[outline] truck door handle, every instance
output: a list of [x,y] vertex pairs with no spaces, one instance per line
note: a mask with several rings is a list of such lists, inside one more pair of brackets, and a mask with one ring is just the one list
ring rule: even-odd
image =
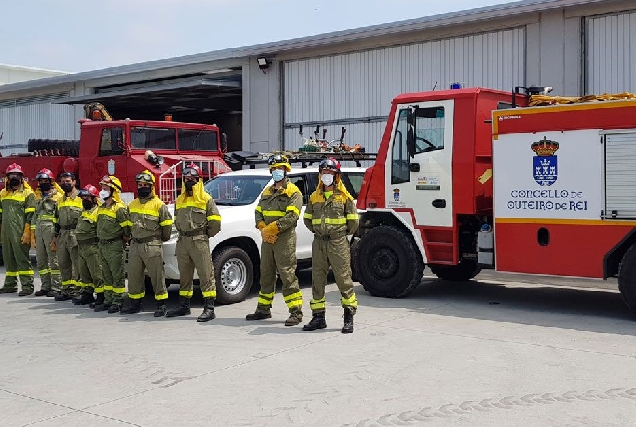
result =
[[445,208],[446,206],[446,200],[444,199],[436,199],[432,201],[432,203],[433,207],[438,208]]
[[414,173],[420,172],[420,164],[418,163],[411,163],[410,162],[409,167],[410,172],[416,172]]

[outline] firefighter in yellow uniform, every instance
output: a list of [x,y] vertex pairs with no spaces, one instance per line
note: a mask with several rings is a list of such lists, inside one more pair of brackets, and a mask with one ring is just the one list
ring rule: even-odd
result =
[[98,190],[92,185],[88,184],[77,193],[82,200],[84,210],[79,218],[76,230],[76,237],[78,244],[78,259],[77,263],[81,292],[79,296],[73,299],[73,304],[78,305],[85,305],[93,303],[95,301],[93,293],[97,290],[103,289],[103,278],[101,261],[99,257],[97,230],[98,210],[101,203],[98,198],[99,194]]
[[34,290],[34,273],[29,255],[29,249],[32,237],[31,224],[32,217],[35,211],[35,196],[33,191],[25,180],[22,168],[17,163],[13,163],[6,168],[5,188],[0,191],[0,236],[3,256],[6,267],[4,286],[0,289],[0,293],[17,293],[18,276],[22,287],[19,296],[31,295]]
[[103,289],[95,288],[96,300],[93,307],[95,312],[108,310],[109,315],[120,312],[125,291],[125,253],[124,246],[130,239],[130,229],[132,225],[129,219],[128,211],[120,196],[122,188],[120,180],[116,177],[107,175],[100,180],[101,189],[99,196],[103,203],[98,209],[97,230],[98,246],[104,281]]
[[76,187],[76,179],[74,174],[69,172],[63,172],[60,176],[60,186],[65,194],[59,202],[56,217],[58,229],[58,233],[53,241],[52,245],[57,251],[59,264],[61,275],[61,285],[62,291],[55,297],[55,301],[64,301],[72,299],[79,291],[78,282],[79,276],[77,264],[78,258],[78,246],[75,234],[75,230],[80,216],[83,211],[82,199],[78,195],[78,190]]
[[182,193],[177,198],[175,208],[175,225],[179,235],[176,246],[176,253],[180,275],[180,304],[176,309],[168,311],[166,317],[184,316],[190,314],[190,300],[193,294],[193,285],[194,269],[196,268],[204,301],[204,311],[197,319],[198,323],[215,319],[214,306],[216,291],[214,272],[210,250],[209,239],[218,233],[221,228],[221,217],[213,198],[205,192],[201,178],[200,167],[191,163],[182,170]]
[[55,297],[60,291],[60,274],[57,253],[50,247],[56,233],[56,220],[55,216],[63,191],[55,181],[53,172],[45,168],[40,170],[36,176],[38,188],[35,193],[36,204],[35,213],[32,219],[32,241],[31,246],[36,249],[37,266],[41,280],[41,289],[35,293],[35,296]]
[[283,284],[282,291],[285,303],[288,307],[290,315],[284,326],[291,326],[298,325],[302,320],[302,297],[295,271],[297,266],[296,253],[296,228],[303,202],[302,192],[289,179],[286,174],[291,171],[291,166],[287,157],[278,153],[267,160],[274,182],[264,190],[255,212],[256,227],[260,230],[263,240],[261,248],[260,280],[261,284],[256,311],[246,316],[246,320],[258,320],[271,318],[271,308],[275,293],[277,270]]
[[350,247],[347,235],[353,234],[358,228],[359,223],[357,210],[352,197],[346,189],[341,179],[341,169],[338,161],[331,157],[320,162],[319,169],[320,181],[316,190],[312,193],[303,218],[304,222],[308,229],[314,233],[314,238],[312,246],[312,298],[310,304],[312,311],[312,320],[302,328],[307,331],[326,328],[325,314],[326,306],[325,290],[329,265],[332,269],[341,295],[341,304],[344,309],[344,323],[341,333],[353,333],[353,317],[357,310],[358,305],[351,277],[350,254]]
[[167,207],[154,193],[155,177],[150,171],[146,170],[136,175],[137,191],[138,197],[131,202],[128,207],[129,217],[132,224],[131,231],[132,240],[129,251],[128,266],[128,295],[131,301],[130,307],[121,309],[120,313],[125,314],[139,313],[142,309],[142,299],[145,295],[145,280],[144,269],[148,272],[153,286],[157,308],[154,313],[154,317],[163,317],[166,313],[166,302],[168,295],[165,283],[165,274],[163,262],[163,242],[170,240],[173,220]]

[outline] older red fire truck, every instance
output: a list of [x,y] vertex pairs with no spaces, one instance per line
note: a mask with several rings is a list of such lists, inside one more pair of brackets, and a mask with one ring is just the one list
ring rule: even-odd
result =
[[636,313],[636,96],[630,93],[579,98],[548,97],[549,88],[527,88],[524,94],[517,87],[513,93],[479,88],[400,94],[393,101],[376,162],[366,173],[357,203],[362,211],[359,239],[355,245],[353,265],[364,288],[375,296],[394,297],[405,296],[420,283],[425,265],[442,280],[467,280],[473,278],[485,267],[507,272],[595,278],[618,277],[619,289],[627,306]]
[[168,114],[163,121],[137,120],[114,120],[100,103],[92,103],[85,106],[86,118],[80,119],[80,140],[65,140],[33,139],[28,141],[28,151],[0,158],[0,185],[4,185],[4,172],[9,164],[18,163],[24,171],[26,180],[34,180],[39,169],[48,168],[57,176],[63,172],[73,172],[82,185],[91,184],[96,185],[104,175],[115,175],[122,181],[123,199],[132,200],[136,186],[134,179],[136,174],[146,169],[155,175],[159,197],[167,203],[173,202],[180,190],[181,169],[186,162],[193,162],[201,167],[205,180],[231,170],[224,160],[225,137],[215,125],[174,122]]

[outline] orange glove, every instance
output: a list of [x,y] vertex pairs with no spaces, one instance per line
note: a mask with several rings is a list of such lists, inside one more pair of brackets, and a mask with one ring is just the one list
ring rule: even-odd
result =
[[278,237],[279,229],[277,224],[275,221],[261,229],[262,238],[266,242],[271,244],[275,243]]
[[265,227],[266,227],[266,225],[264,221],[260,221],[257,223],[257,227],[260,231],[261,230]]
[[31,238],[30,240],[31,246],[32,248],[36,248],[36,241],[35,232],[34,230],[31,234]]
[[50,246],[51,250],[51,251],[56,252],[57,248],[56,239],[55,237],[51,242]]
[[28,222],[24,227],[23,235],[21,237],[21,243],[25,245],[30,245],[32,237],[31,226]]

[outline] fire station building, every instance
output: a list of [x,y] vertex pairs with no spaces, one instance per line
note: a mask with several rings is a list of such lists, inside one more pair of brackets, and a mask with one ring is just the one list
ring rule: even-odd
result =
[[571,96],[606,93],[636,92],[636,3],[632,0],[523,0],[511,3],[277,42],[216,51],[72,74],[59,75],[0,85],[0,152],[4,155],[26,150],[29,138],[79,139],[79,119],[84,116],[83,104],[100,101],[115,119],[127,118],[157,120],[170,113],[175,121],[214,123],[227,133],[230,150],[266,151],[297,148],[302,144],[301,127],[305,138],[310,136],[317,125],[327,130],[326,139],[339,139],[342,127],[346,129],[345,144],[359,144],[374,152],[378,147],[392,98],[400,93],[444,89],[457,82],[464,86],[482,86],[510,91],[517,86],[553,86],[552,95]]

